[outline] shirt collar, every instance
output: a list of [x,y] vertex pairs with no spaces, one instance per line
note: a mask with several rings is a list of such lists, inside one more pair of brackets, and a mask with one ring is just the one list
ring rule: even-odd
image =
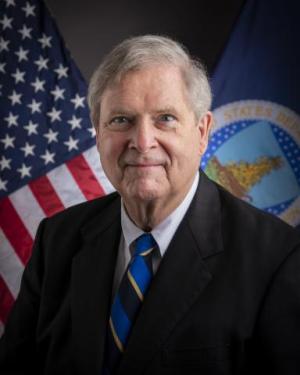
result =
[[[190,189],[184,199],[178,207],[166,218],[152,230],[152,234],[158,245],[161,256],[163,256],[169,245],[171,241],[191,202],[195,194],[198,184],[200,176],[198,171],[192,185]],[[122,230],[126,244],[129,248],[131,243],[144,233],[140,228],[135,225],[129,217],[126,211],[122,201],[121,206],[121,224]]]

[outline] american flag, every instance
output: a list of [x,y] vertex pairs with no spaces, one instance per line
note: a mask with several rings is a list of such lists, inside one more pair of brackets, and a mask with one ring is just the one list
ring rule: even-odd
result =
[[0,336],[3,331],[6,320],[19,290],[20,281],[24,267],[30,256],[34,237],[40,220],[74,204],[100,196],[113,190],[102,170],[96,149],[94,131],[90,122],[86,101],[87,86],[65,47],[54,22],[43,2],[38,0],[25,1],[19,0],[0,0],[0,155]]

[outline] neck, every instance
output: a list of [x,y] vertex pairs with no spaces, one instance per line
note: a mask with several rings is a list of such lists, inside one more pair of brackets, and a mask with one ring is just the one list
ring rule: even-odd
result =
[[137,226],[146,232],[150,231],[166,218],[177,206],[171,207],[173,206],[167,207],[162,205],[157,202],[153,201],[145,202],[130,202],[130,205],[124,198],[124,206],[129,217],[135,224]]
[[124,206],[129,217],[135,224],[137,226],[146,232],[150,231],[154,228],[170,215],[183,201],[191,188],[192,184],[191,183],[183,193],[179,195],[169,196],[164,199],[155,199],[146,201],[144,200],[129,199],[123,198]]

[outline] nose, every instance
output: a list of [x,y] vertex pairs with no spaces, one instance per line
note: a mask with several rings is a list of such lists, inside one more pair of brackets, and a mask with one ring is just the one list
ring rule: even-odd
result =
[[154,125],[152,124],[150,120],[140,120],[132,127],[132,131],[129,144],[129,148],[134,149],[141,153],[147,153],[151,149],[157,146],[156,133]]

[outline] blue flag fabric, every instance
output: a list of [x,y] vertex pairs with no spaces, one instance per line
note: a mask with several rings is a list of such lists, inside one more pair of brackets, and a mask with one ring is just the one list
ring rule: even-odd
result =
[[299,96],[300,70],[299,25],[300,3],[295,0],[288,0],[284,2],[277,0],[247,0],[212,78],[212,85],[214,98],[213,105],[215,124],[208,149],[202,160],[201,165],[208,175],[239,197],[259,208],[276,215],[292,225],[300,224],[300,103]]

